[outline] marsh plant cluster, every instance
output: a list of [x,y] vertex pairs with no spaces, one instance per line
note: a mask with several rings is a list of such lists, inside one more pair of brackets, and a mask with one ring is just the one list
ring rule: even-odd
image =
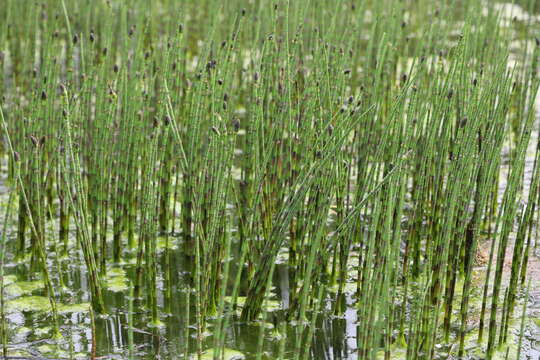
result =
[[[540,47],[537,1],[523,1],[521,6],[490,1],[380,0],[254,0],[95,0],[3,0],[0,10],[0,159],[2,166],[1,225],[2,335],[4,357],[25,353],[65,358],[109,356],[103,321],[120,312],[126,319],[115,331],[125,334],[118,354],[126,358],[215,359],[350,359],[518,358],[524,347],[530,279],[527,272],[536,246],[540,173],[535,111]],[[320,335],[326,323],[354,316],[354,338],[347,353],[339,352],[340,345]],[[35,339],[37,331],[21,330],[20,318],[48,324],[46,346],[22,348],[21,339]],[[249,328],[255,334],[246,346],[235,330]],[[87,329],[84,347],[72,335],[78,325]]]

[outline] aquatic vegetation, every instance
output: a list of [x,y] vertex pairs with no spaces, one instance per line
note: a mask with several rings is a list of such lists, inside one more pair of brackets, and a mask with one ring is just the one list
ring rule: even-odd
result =
[[[223,355],[222,359],[231,360],[240,360],[245,359],[245,355],[238,351],[230,349],[223,349]],[[213,349],[209,349],[206,353],[202,355],[201,359],[206,360],[210,360],[214,359],[213,354]]]
[[535,302],[540,286],[536,278],[540,190],[540,140],[537,117],[540,11],[535,0],[507,3],[478,0],[456,2],[383,0],[379,1],[246,1],[42,0],[35,2],[5,0],[0,10],[0,306],[3,353],[61,357],[96,357],[212,359],[365,359],[514,358],[536,349],[531,331],[538,328]]
[[30,312],[34,311],[39,312],[50,311],[51,309],[48,297],[38,296],[24,296],[26,297],[21,297],[8,302],[6,307],[6,311],[17,311]]
[[28,282],[22,282],[12,283],[6,286],[5,286],[4,290],[6,295],[13,297],[30,294],[34,291],[39,289],[43,289],[44,285],[42,281],[32,281]]

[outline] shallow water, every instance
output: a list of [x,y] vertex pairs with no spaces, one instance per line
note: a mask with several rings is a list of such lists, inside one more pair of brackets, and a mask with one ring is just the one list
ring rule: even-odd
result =
[[[57,290],[61,281],[65,287],[59,291],[62,340],[56,341],[51,339],[51,321],[48,301],[44,297],[43,282],[31,280],[27,265],[28,261],[16,262],[12,260],[7,264],[5,277],[8,315],[10,354],[22,356],[38,356],[50,358],[86,358],[94,354],[99,358],[116,359],[130,358],[137,359],[182,359],[188,342],[190,349],[196,349],[194,308],[190,309],[191,317],[187,319],[185,265],[186,259],[176,248],[179,242],[178,238],[171,238],[169,249],[162,247],[159,253],[160,264],[164,264],[165,256],[170,256],[170,283],[166,283],[164,274],[165,268],[161,268],[158,284],[158,302],[162,326],[154,327],[150,326],[150,312],[129,296],[129,284],[134,278],[134,265],[130,258],[126,258],[126,263],[109,269],[107,279],[108,289],[105,293],[105,301],[109,311],[108,315],[95,317],[95,338],[91,326],[91,315],[88,309],[87,281],[82,256],[72,252],[69,258],[56,259],[53,255],[49,259]],[[279,309],[288,305],[288,275],[286,265],[279,264],[274,281],[274,302],[269,304],[267,317],[264,322],[246,324],[234,319],[227,329],[226,347],[240,352],[249,359],[255,359],[260,331],[264,327],[263,359],[276,359],[281,341],[285,341],[286,358],[291,358],[296,350],[296,325],[288,324],[285,339],[275,325],[284,315]],[[310,352],[310,359],[357,359],[356,346],[357,328],[355,302],[351,285],[346,301],[346,311],[343,317],[323,316],[324,320],[318,322]],[[528,318],[524,341],[524,359],[537,359],[540,354],[540,283],[539,251],[531,262],[530,276],[533,280],[533,286],[528,301]],[[210,349],[213,345],[213,339],[210,335],[204,339],[203,348]],[[132,313],[133,327],[129,326],[129,308],[134,308]],[[190,336],[186,339],[185,327],[188,323],[190,327]],[[518,334],[519,321],[511,332]],[[399,359],[401,351],[396,349],[394,358]],[[484,268],[477,268],[477,273],[480,277]],[[207,331],[212,334],[212,320]],[[471,354],[476,349],[472,345]]]

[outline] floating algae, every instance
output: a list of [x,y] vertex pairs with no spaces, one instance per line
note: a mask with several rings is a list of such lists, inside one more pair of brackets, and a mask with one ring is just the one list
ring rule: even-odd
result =
[[79,304],[58,304],[58,312],[61,314],[85,313],[87,313],[90,309],[90,303],[81,303]]
[[[245,355],[241,352],[236,350],[225,348],[222,351],[222,355],[223,357],[220,356],[219,358],[225,360],[241,360],[246,359]],[[202,355],[200,359],[203,360],[213,360],[214,358],[214,349],[210,349],[205,351]],[[196,356],[192,356],[193,360],[194,359],[198,358]]]
[[46,312],[51,310],[50,300],[46,297],[42,296],[23,296],[6,302],[6,309],[8,313],[17,311],[24,312]]
[[[6,302],[6,308],[7,312],[47,312],[51,311],[51,306],[49,298],[42,296],[23,296]],[[83,312],[88,312],[90,308],[90,303],[83,303],[79,304],[57,304],[59,314],[69,314]]]
[[128,281],[125,270],[119,267],[115,267],[107,271],[107,277],[106,279],[107,289],[113,292],[122,292],[128,290]]
[[19,296],[32,294],[35,291],[44,289],[45,285],[43,281],[30,281],[26,282],[20,281],[22,282],[14,282],[10,284],[5,287],[5,293],[10,297],[19,297]]
[[[277,300],[267,299],[264,303],[264,307],[266,311],[271,312],[276,311],[281,309],[281,302]],[[245,307],[244,306],[246,301],[246,297],[244,296],[238,296],[237,299],[236,303],[239,308]],[[228,303],[232,303],[233,299],[229,296],[228,296],[223,300]]]

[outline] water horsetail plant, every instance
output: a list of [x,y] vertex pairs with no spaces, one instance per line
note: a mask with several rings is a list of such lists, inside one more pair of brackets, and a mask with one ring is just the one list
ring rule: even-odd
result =
[[3,223],[1,243],[0,264],[0,285],[2,286],[2,290],[0,294],[1,327],[2,345],[2,353],[4,357],[7,357],[7,351],[8,339],[5,314],[5,301],[3,289],[4,287],[4,267],[7,232],[7,227],[9,218],[10,218],[12,206],[12,201],[13,197],[11,192],[7,204]]
[[534,278],[540,264],[536,253],[540,194],[540,140],[536,110],[540,41],[534,38],[540,27],[537,2],[528,0],[505,3],[477,0],[448,4],[433,0],[331,1],[108,0],[91,2],[76,0],[5,1],[0,8],[0,208],[3,221],[0,241],[0,314],[4,357],[107,357],[186,359],[358,359],[517,358],[537,352],[529,330],[538,331],[534,297],[540,288]]

